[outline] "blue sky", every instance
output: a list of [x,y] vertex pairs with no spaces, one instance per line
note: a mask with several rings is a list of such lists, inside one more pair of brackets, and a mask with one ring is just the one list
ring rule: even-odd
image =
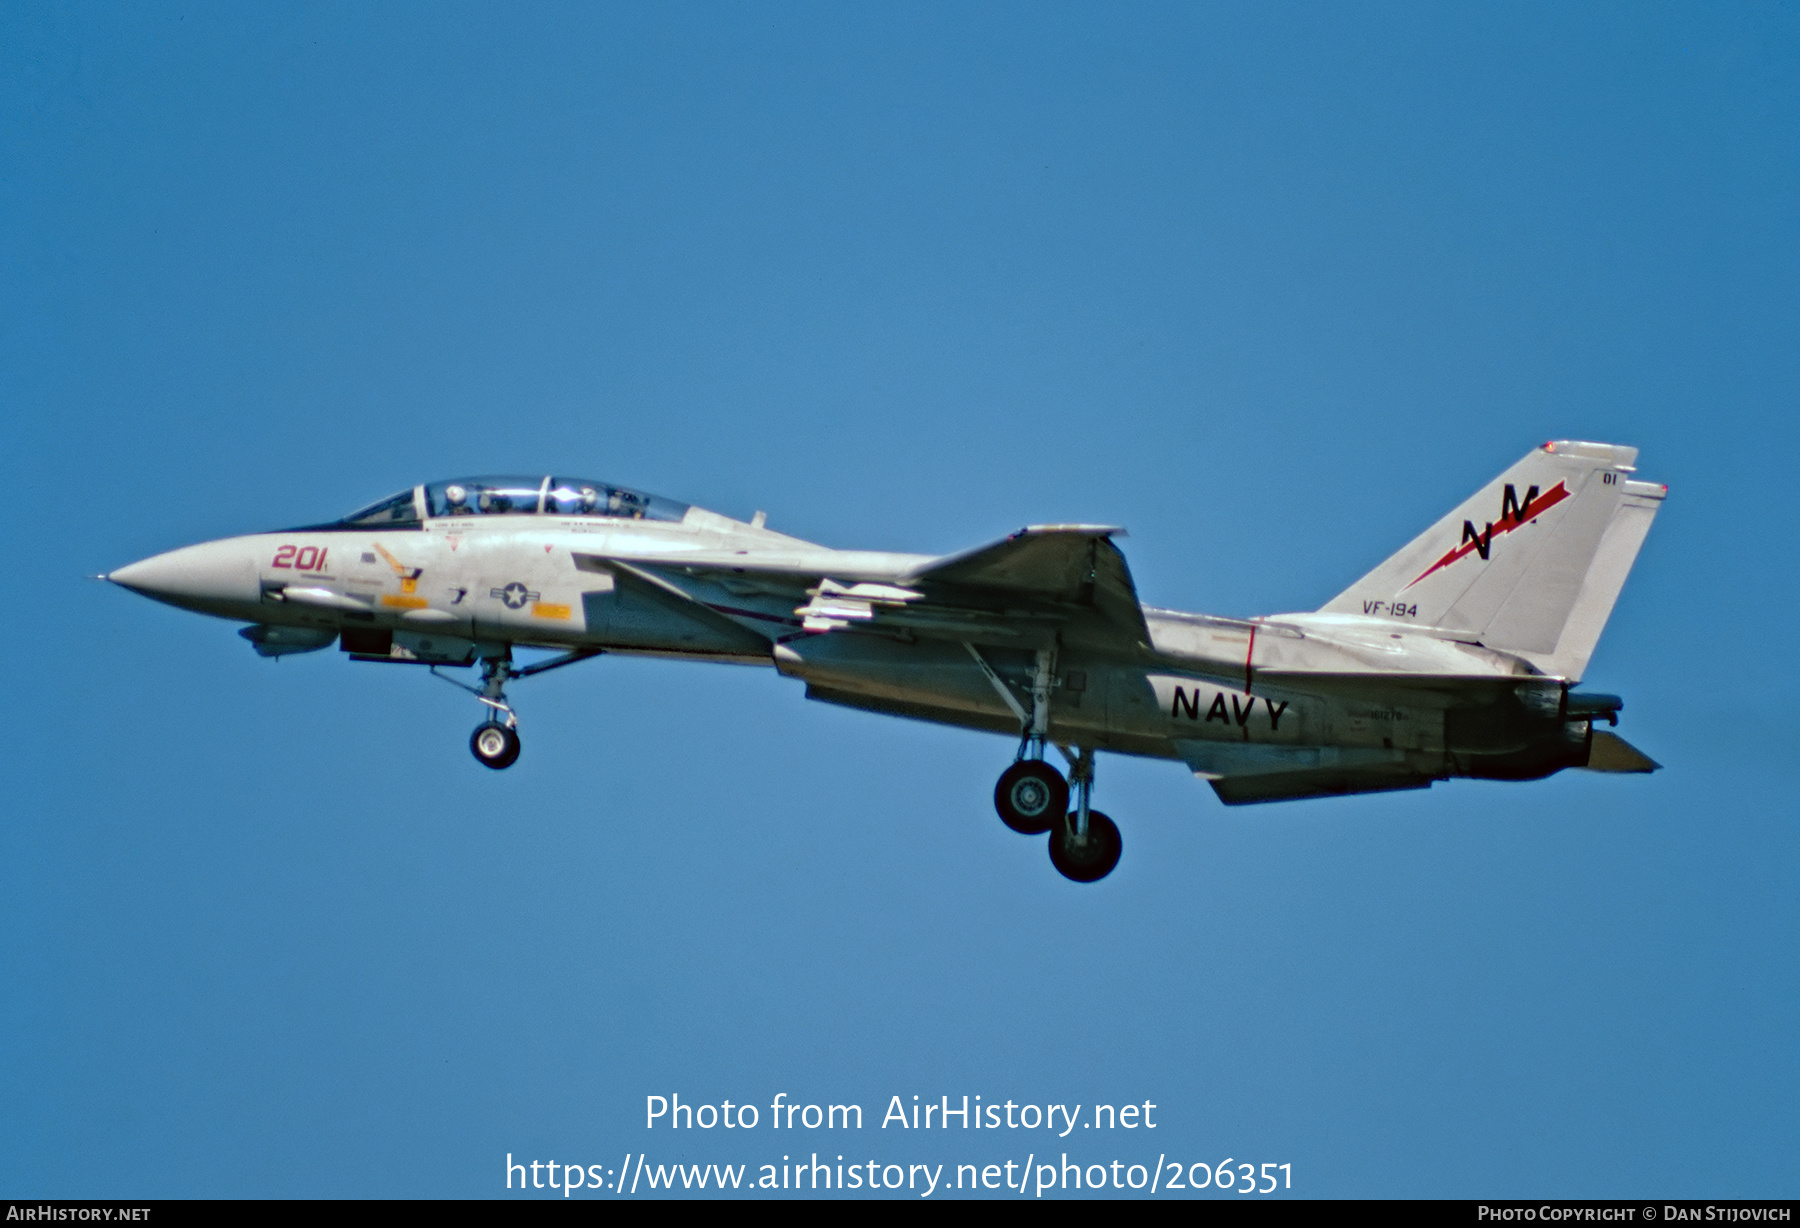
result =
[[[504,1155],[615,1166],[621,1156],[758,1164],[792,1154],[985,1165],[1052,1148],[1090,1162],[1272,1160],[1309,1196],[1791,1196],[1797,1169],[1794,558],[1782,489],[1796,435],[1797,23],[1792,6],[1271,5],[17,6],[0,11],[0,385],[14,503],[0,874],[0,1186],[3,1196],[502,1195]],[[262,662],[228,627],[81,578],[176,545],[336,515],[412,482],[473,471],[591,473],[841,546],[949,552],[1043,520],[1116,523],[1146,601],[1237,616],[1316,607],[1537,442],[1570,436],[1633,444],[1671,492],[1587,678],[1627,699],[1622,733],[1668,767],[1651,779],[1559,778],[1227,811],[1177,764],[1102,759],[1099,799],[1125,833],[1121,868],[1097,887],[1070,885],[990,810],[1005,740],[813,705],[771,672],[608,658],[520,685],[526,754],[504,774],[468,757],[474,705],[427,677],[321,655]],[[1029,1103],[1156,1102],[1155,1136],[904,1134],[874,1124],[891,1095]],[[872,1119],[860,1133],[645,1132],[644,1097],[678,1092],[686,1102],[860,1102]]]

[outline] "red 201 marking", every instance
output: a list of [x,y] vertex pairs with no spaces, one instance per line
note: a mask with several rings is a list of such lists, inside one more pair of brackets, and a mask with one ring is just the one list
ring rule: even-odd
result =
[[272,568],[290,568],[310,572],[321,571],[325,569],[327,552],[326,548],[312,546],[298,547],[291,545],[283,545],[278,550],[272,562]]

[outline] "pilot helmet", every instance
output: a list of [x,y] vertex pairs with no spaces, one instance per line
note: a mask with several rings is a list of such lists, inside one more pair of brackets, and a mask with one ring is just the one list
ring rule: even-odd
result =
[[452,484],[445,488],[445,498],[448,504],[454,507],[463,505],[468,492],[460,485]]

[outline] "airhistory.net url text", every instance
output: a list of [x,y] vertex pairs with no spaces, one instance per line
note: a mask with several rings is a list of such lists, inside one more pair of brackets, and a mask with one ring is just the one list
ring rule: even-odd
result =
[[923,1199],[941,1191],[1009,1191],[1023,1197],[1078,1190],[1136,1191],[1150,1196],[1208,1190],[1245,1194],[1268,1194],[1292,1189],[1291,1163],[1251,1163],[1228,1158],[1215,1164],[1170,1160],[1165,1153],[1152,1164],[1120,1160],[1083,1164],[1064,1153],[1055,1161],[1028,1154],[1025,1159],[983,1164],[908,1163],[820,1159],[816,1152],[807,1160],[760,1164],[652,1163],[645,1153],[627,1153],[620,1167],[517,1160],[508,1152],[506,1159],[507,1190],[559,1190],[566,1199],[579,1189],[588,1195],[647,1195],[671,1192],[858,1191],[881,1193],[908,1191]]

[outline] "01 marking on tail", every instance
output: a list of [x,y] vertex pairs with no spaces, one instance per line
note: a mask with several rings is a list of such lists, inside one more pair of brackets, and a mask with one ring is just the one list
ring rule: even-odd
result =
[[[609,652],[771,666],[826,702],[1016,736],[1019,748],[995,790],[996,809],[1013,830],[1048,835],[1052,864],[1072,880],[1091,882],[1111,872],[1123,847],[1116,824],[1091,806],[1097,751],[1181,760],[1229,805],[1425,787],[1451,777],[1529,781],[1572,767],[1611,772],[1651,772],[1657,764],[1594,722],[1617,722],[1619,699],[1575,690],[1667,488],[1633,479],[1635,448],[1559,440],[1536,449],[1319,610],[1239,620],[1142,605],[1111,526],[1045,524],[949,557],[830,549],[685,504],[588,479],[551,476],[471,478],[417,485],[334,522],[191,545],[120,568],[105,578],[161,602],[249,624],[240,633],[266,658],[339,646],[354,659],[478,670],[479,683],[452,682],[475,694],[487,717],[470,739],[475,758],[490,769],[510,767],[521,749],[508,683]],[[556,653],[529,665],[514,661],[516,647]],[[1067,776],[1044,759],[1052,745],[1069,763]]]

